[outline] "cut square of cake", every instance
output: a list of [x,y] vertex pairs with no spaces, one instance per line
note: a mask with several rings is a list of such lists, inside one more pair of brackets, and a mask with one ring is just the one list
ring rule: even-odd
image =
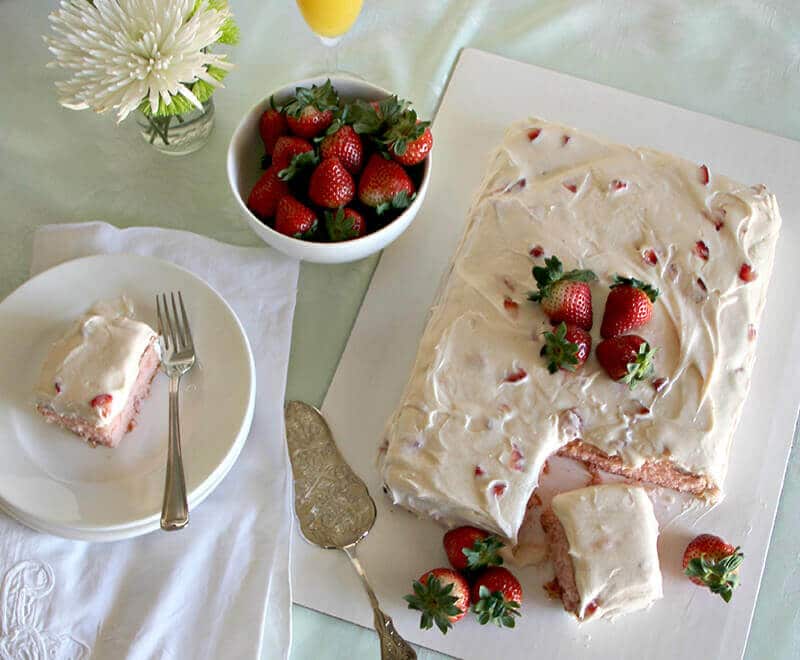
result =
[[37,391],[37,410],[50,422],[57,423],[92,444],[115,448],[122,438],[134,425],[142,402],[149,395],[150,385],[157,372],[160,362],[156,333],[145,323],[133,319],[130,304],[124,300],[98,304],[70,327],[66,334],[53,344],[43,365]]
[[[703,166],[655,151],[613,144],[562,125],[531,118],[510,128],[470,211],[466,228],[425,329],[405,392],[387,427],[382,462],[382,476],[393,502],[452,524],[472,524],[497,533],[514,542],[546,457],[557,452],[630,478],[674,488],[711,501],[720,497],[733,437],[748,390],[755,352],[757,330],[767,290],[780,223],[776,199],[762,185],[742,185]],[[540,355],[544,332],[552,328],[540,305],[526,300],[535,283],[530,270],[555,254],[567,269],[591,269],[599,279],[591,284],[594,300],[594,346],[599,340],[600,317],[615,274],[646,281],[660,291],[650,322],[642,332],[656,351],[653,377],[632,389],[608,378],[593,353],[579,371],[550,373]]]
[[658,526],[650,499],[643,488],[624,484],[610,484],[588,487],[559,494],[554,497],[550,508],[543,512],[541,522],[547,536],[550,553],[555,569],[559,592],[565,608],[580,620],[596,617],[613,617],[645,608],[654,601],[662,597],[662,582],[657,551]]

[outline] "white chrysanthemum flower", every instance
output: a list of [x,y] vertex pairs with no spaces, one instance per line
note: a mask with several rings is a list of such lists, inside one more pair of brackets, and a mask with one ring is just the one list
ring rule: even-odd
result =
[[49,15],[55,37],[44,37],[49,49],[56,59],[52,64],[73,72],[68,80],[56,82],[60,104],[73,109],[91,109],[99,113],[114,109],[120,122],[146,99],[154,115],[161,101],[167,105],[179,94],[199,109],[202,105],[190,88],[192,84],[200,80],[217,87],[220,81],[208,72],[209,67],[225,70],[232,68],[223,55],[204,51],[220,39],[224,25],[232,17],[225,3],[202,0],[93,0],[61,0],[60,8]]

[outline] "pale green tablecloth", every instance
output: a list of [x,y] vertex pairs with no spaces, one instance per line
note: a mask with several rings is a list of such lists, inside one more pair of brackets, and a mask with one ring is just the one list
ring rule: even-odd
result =
[[[593,1],[523,0],[488,2],[409,0],[366,1],[362,17],[340,47],[339,65],[414,100],[424,117],[435,108],[460,47],[470,45],[791,137],[800,139],[800,9],[796,0],[619,0]],[[5,295],[27,278],[32,228],[48,222],[104,219],[122,226],[153,224],[192,230],[237,244],[256,244],[230,197],[224,171],[224,154],[232,129],[245,110],[273,87],[323,68],[322,48],[303,23],[293,2],[232,0],[242,29],[242,44],[231,53],[238,66],[217,98],[217,126],[209,145],[197,154],[173,161],[140,144],[131,124],[116,128],[112,119],[57,108],[52,83],[57,73],[43,68],[48,56],[39,36],[47,30],[46,15],[56,1],[4,0],[0,4],[0,196],[0,295]],[[375,258],[349,266],[302,266],[287,396],[321,403],[376,262]],[[791,460],[747,652],[749,658],[795,658],[800,656],[800,570],[798,566],[800,483],[800,453],[795,449]],[[293,660],[317,660],[379,657],[374,633],[295,607]],[[420,658],[442,657],[423,651]]]

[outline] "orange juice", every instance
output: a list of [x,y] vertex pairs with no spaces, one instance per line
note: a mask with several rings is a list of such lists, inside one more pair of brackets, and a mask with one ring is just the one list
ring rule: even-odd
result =
[[297,0],[297,4],[306,22],[315,33],[323,37],[336,38],[346,33],[357,19],[362,7],[363,0]]

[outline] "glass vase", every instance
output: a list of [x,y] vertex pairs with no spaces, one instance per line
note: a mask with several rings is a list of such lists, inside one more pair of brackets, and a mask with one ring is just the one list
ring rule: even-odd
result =
[[184,155],[192,153],[200,149],[208,141],[214,125],[214,108],[213,97],[202,104],[202,109],[194,109],[185,114],[162,117],[150,117],[139,111],[136,114],[136,121],[141,137],[158,151],[170,155]]

